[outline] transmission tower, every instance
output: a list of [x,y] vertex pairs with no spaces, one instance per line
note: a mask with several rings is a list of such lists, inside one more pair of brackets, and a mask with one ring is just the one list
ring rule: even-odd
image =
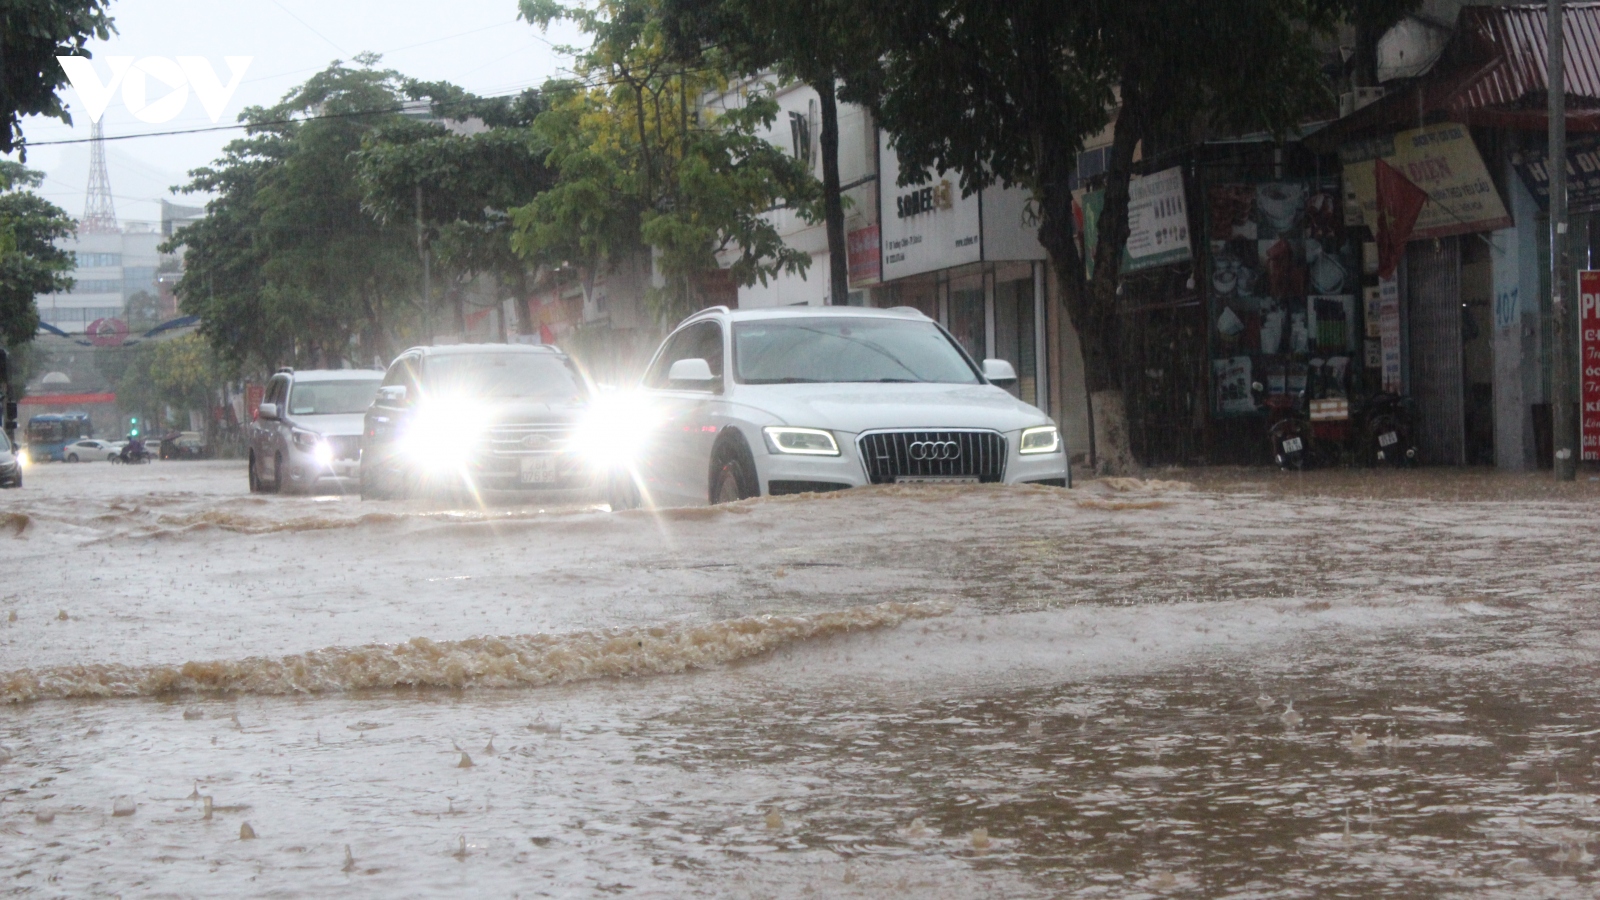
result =
[[79,233],[117,233],[119,229],[112,196],[106,162],[102,124],[98,121],[91,123],[91,163],[83,217],[79,223]]

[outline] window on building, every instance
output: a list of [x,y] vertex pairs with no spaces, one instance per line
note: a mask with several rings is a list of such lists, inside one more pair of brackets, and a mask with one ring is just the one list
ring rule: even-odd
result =
[[123,293],[124,281],[120,279],[76,279],[74,286],[71,293],[76,294],[115,293]]
[[97,253],[80,251],[75,253],[75,263],[78,268],[111,267],[121,265],[121,253]]
[[809,169],[812,165],[812,154],[811,129],[809,117],[805,113],[791,111],[788,115],[790,123],[793,155]]
[[997,357],[1012,363],[1018,375],[1018,383],[1007,390],[1027,402],[1036,404],[1037,361],[1036,357],[1034,284],[1031,278],[997,281],[995,288],[995,352]]

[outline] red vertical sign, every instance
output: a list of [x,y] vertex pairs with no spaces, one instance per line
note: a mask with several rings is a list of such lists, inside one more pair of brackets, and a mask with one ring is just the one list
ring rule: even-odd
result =
[[1581,338],[1580,349],[1581,371],[1581,460],[1600,460],[1600,271],[1587,270],[1579,272],[1579,323]]

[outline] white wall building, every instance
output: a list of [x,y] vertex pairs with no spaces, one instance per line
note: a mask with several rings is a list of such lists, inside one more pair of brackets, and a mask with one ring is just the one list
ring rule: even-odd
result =
[[36,300],[42,321],[69,333],[80,334],[96,319],[123,318],[127,299],[142,290],[156,296],[156,274],[159,262],[158,246],[164,238],[155,224],[146,222],[123,222],[120,232],[100,233],[81,233],[58,241],[58,246],[76,255],[76,266],[70,274],[77,282],[70,293],[40,295]]

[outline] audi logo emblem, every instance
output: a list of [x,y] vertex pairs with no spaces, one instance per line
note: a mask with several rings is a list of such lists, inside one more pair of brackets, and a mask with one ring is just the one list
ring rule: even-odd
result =
[[910,444],[908,450],[911,459],[917,461],[941,461],[954,460],[960,458],[961,452],[959,444],[954,441],[918,441]]

